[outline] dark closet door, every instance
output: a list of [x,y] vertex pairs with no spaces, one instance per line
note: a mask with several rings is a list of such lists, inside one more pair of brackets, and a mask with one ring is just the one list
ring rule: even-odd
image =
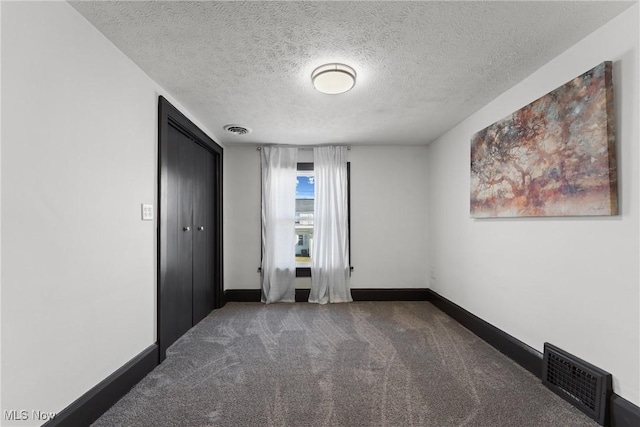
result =
[[214,214],[216,196],[213,185],[215,169],[215,162],[212,154],[175,127],[169,125],[168,136],[168,160],[167,199],[176,202],[168,204],[167,215],[167,275],[161,299],[163,341],[167,347],[210,313],[214,307],[214,269],[215,231]]
[[162,329],[167,347],[192,327],[193,235],[194,176],[192,164],[194,157],[191,146],[195,145],[193,141],[173,126],[169,126],[167,198],[176,202],[168,204],[166,217],[167,221],[167,277],[162,297],[163,321]]
[[165,359],[167,348],[214,309],[222,305],[222,148],[218,145],[165,99],[159,96],[158,163],[158,261],[157,320],[158,354],[160,363]]
[[214,179],[214,161],[213,156],[209,151],[198,145],[194,145],[194,153],[195,157],[193,171],[197,178],[194,184],[194,204],[193,223],[194,227],[193,238],[193,292],[192,299],[193,313],[192,324],[195,325],[208,315],[214,309],[214,284],[214,249],[215,231],[214,220],[215,194],[213,185]]

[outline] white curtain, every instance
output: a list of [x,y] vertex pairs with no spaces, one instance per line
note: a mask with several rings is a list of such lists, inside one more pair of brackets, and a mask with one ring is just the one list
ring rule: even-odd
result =
[[295,302],[295,273],[296,269],[295,260],[295,214],[297,159],[298,148],[272,147],[263,147],[261,151],[262,193],[262,259],[261,274],[262,302],[266,303],[283,302]]
[[349,285],[350,271],[349,262],[347,172],[346,147],[330,146],[314,148],[315,199],[314,210],[314,238],[312,246],[312,281],[309,302],[321,304],[352,301]]

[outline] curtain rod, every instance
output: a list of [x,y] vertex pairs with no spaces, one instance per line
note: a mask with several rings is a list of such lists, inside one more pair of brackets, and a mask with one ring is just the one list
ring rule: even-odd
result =
[[[301,150],[311,150],[315,147],[322,147],[320,146],[287,146],[285,147],[292,148],[297,148]],[[256,150],[259,151],[262,149],[262,146],[258,146],[257,145]],[[351,146],[346,146],[348,151],[350,151],[351,150]],[[327,145],[322,145],[325,146]]]

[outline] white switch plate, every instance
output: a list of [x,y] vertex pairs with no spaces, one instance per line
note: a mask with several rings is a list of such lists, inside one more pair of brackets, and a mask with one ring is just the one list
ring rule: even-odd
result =
[[154,216],[153,211],[153,205],[151,204],[143,204],[141,205],[142,213],[142,220],[147,220],[145,221],[153,220]]

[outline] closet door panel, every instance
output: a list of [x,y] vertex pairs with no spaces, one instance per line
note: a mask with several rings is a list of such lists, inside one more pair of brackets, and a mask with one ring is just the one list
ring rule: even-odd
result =
[[167,347],[192,327],[192,281],[193,187],[194,176],[191,165],[191,155],[189,147],[194,144],[187,136],[173,126],[169,126],[168,153],[167,198],[176,202],[168,204],[166,216],[167,224],[167,239],[166,243],[167,261],[167,271],[164,286],[161,290],[161,316],[163,340]]
[[213,279],[211,273],[213,261],[213,255],[211,249],[211,234],[213,230],[213,224],[210,220],[213,200],[211,193],[213,181],[210,170],[213,157],[208,151],[196,145],[196,158],[194,162],[194,172],[198,176],[194,188],[194,223],[193,268],[193,321],[194,325],[206,317],[213,307]]
[[178,198],[179,230],[179,239],[178,258],[180,281],[179,279],[178,318],[180,337],[192,327],[193,257],[193,239],[194,231],[193,218],[194,186],[197,180],[193,168],[193,147],[195,143],[185,136],[180,145],[180,181]]
[[[166,267],[165,279],[160,290],[160,314],[159,319],[162,335],[161,340],[168,346],[180,336],[177,318],[179,310],[178,300],[179,296],[180,265],[178,261],[178,242],[180,237],[178,207],[178,203],[168,203],[164,212],[166,221],[166,240],[162,243],[166,254],[165,269]],[[178,196],[180,183],[179,174],[180,145],[177,141],[180,136],[178,131],[170,125],[168,131],[168,140],[166,157],[167,161],[166,187],[166,197],[170,200],[176,200]]]

